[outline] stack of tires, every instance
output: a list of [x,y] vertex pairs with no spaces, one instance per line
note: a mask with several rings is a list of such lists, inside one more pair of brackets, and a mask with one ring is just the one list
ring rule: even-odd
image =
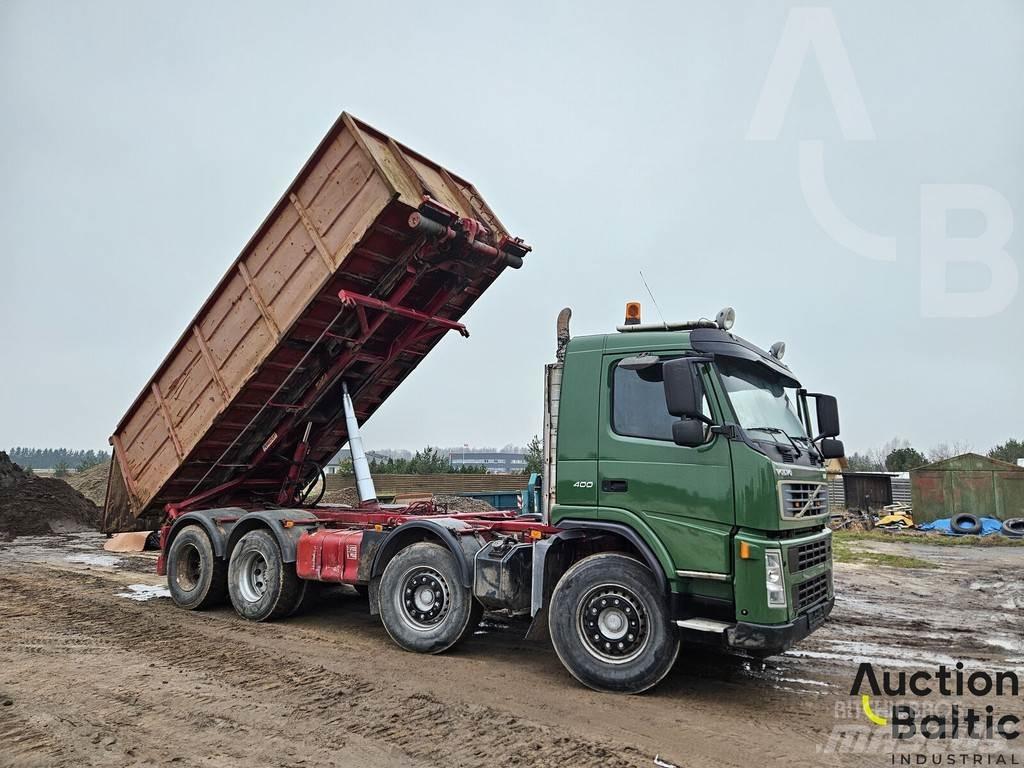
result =
[[[982,521],[978,516],[968,513],[960,513],[950,519],[950,529],[952,533],[960,535],[980,535],[982,531]],[[1024,537],[1024,518],[1012,518],[1003,522],[1000,533],[1005,536],[1016,538]]]

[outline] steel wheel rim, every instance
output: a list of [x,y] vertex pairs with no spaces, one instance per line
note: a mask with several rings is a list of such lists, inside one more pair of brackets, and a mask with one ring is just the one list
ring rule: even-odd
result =
[[404,622],[414,629],[421,631],[433,629],[442,623],[450,613],[451,603],[451,593],[448,583],[440,572],[433,568],[425,566],[416,566],[406,571],[401,578],[401,588],[398,597],[401,616]]
[[605,663],[622,664],[632,661],[642,654],[648,644],[650,636],[650,625],[647,608],[637,595],[623,586],[614,584],[603,584],[591,589],[580,602],[577,613],[577,632],[582,645],[592,656]]
[[178,552],[176,557],[175,580],[177,586],[187,593],[196,589],[200,583],[201,573],[201,555],[197,547],[191,543],[185,543]]
[[238,567],[238,577],[237,584],[240,595],[246,602],[253,603],[259,602],[268,591],[268,582],[269,570],[266,558],[258,550],[249,550],[242,555]]

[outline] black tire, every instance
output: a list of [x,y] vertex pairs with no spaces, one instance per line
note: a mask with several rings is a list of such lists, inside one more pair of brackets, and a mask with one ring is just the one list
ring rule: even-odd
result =
[[389,562],[382,575],[378,593],[382,623],[392,640],[401,647],[410,651],[435,654],[448,650],[474,631],[482,616],[482,606],[474,599],[471,591],[461,583],[462,574],[452,553],[445,547],[434,543],[420,542],[404,548]]
[[228,588],[232,604],[239,615],[252,621],[265,621],[278,619],[293,613],[301,598],[302,580],[298,578],[293,564],[284,563],[277,541],[270,531],[258,528],[242,536],[232,551],[228,569]]
[[968,513],[962,513],[954,515],[950,522],[951,531],[956,534],[973,535],[981,534],[982,526],[980,519],[975,515]]
[[180,530],[172,542],[167,554],[167,580],[172,599],[179,607],[191,610],[202,610],[222,604],[227,596],[227,563],[221,558],[216,557],[210,539],[200,525],[188,525]]
[[678,633],[668,620],[666,599],[650,570],[635,559],[619,553],[600,553],[583,559],[573,565],[556,584],[549,607],[549,628],[553,646],[564,666],[581,683],[598,691],[636,694],[649,689],[659,683],[671,669],[679,652],[680,642]]
[[1024,536],[1024,518],[1010,518],[1003,522],[1001,532],[1005,535],[1011,537],[1020,537]]

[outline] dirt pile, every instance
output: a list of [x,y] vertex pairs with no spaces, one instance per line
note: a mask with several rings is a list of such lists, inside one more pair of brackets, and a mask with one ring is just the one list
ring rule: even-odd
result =
[[461,496],[443,495],[438,494],[433,497],[435,503],[441,505],[446,505],[450,513],[484,513],[494,511],[494,507],[484,500]]
[[52,533],[88,530],[99,528],[100,510],[93,502],[61,480],[35,476],[23,471],[20,466],[10,461],[7,454],[0,450],[0,539],[24,535],[44,535]]
[[107,486],[110,462],[103,462],[83,471],[77,472],[64,478],[65,482],[99,507],[104,506]]
[[351,506],[355,506],[359,504],[359,500],[357,492],[354,487],[348,487],[335,490],[328,490],[324,495],[321,501],[321,504]]
[[[494,507],[485,501],[461,496],[437,494],[432,497],[436,504],[447,507],[450,513],[481,513],[494,511]],[[326,491],[321,503],[324,504],[333,505],[358,506],[359,501],[358,495],[354,487]],[[401,496],[396,503],[408,503],[414,499]],[[427,499],[426,495],[418,498]]]

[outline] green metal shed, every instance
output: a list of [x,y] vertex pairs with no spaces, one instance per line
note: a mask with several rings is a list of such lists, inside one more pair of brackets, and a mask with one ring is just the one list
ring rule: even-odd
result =
[[968,513],[1005,519],[1024,516],[1024,468],[973,453],[967,453],[910,470],[914,521],[918,523],[927,522],[961,513]]

